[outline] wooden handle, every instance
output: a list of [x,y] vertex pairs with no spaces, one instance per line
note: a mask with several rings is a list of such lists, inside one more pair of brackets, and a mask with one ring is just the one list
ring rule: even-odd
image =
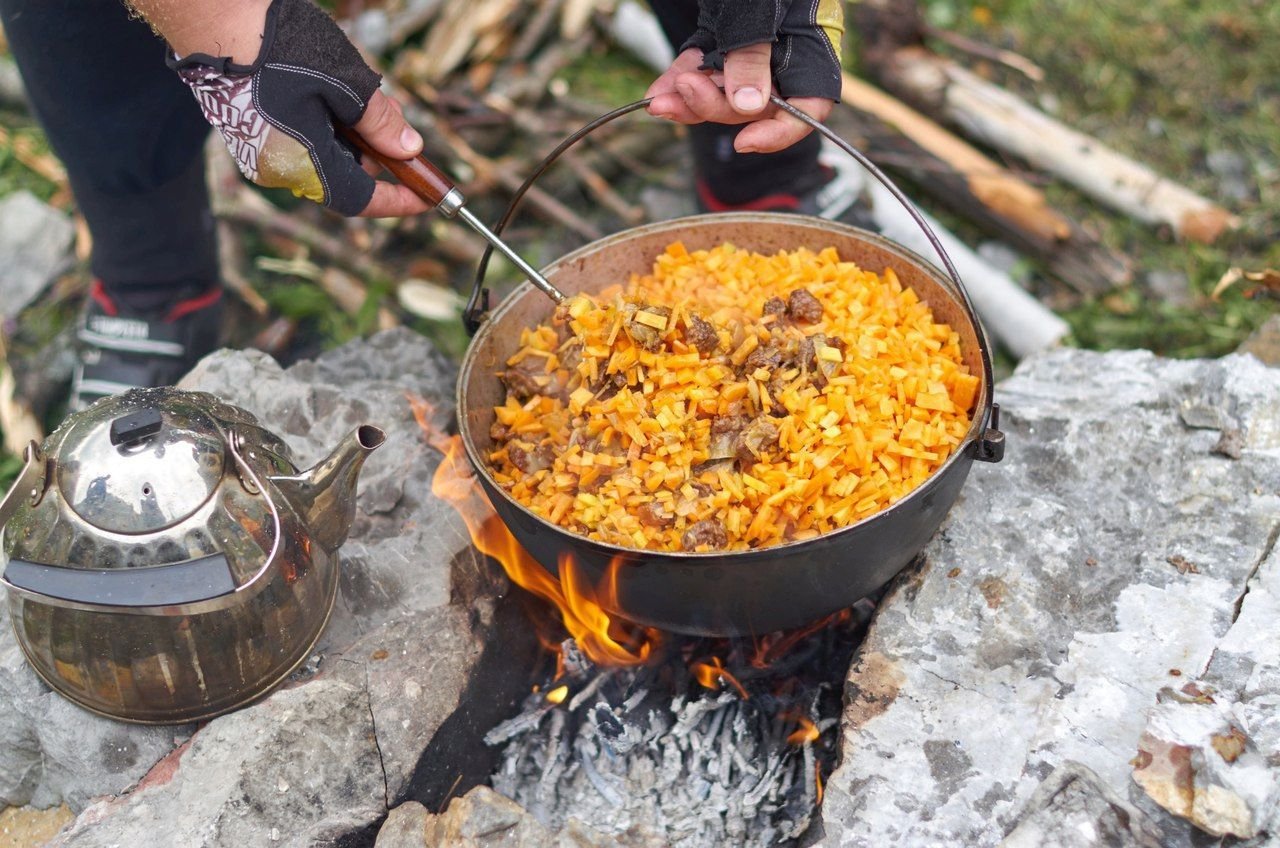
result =
[[340,132],[365,155],[370,157],[391,172],[402,184],[411,189],[414,193],[434,206],[438,206],[449,192],[455,188],[454,183],[422,154],[408,161],[391,157],[377,151],[351,127],[340,127]]

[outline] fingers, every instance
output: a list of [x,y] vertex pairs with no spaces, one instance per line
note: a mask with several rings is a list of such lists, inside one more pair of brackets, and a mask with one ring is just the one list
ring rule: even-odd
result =
[[687,124],[699,123],[703,120],[690,109],[676,87],[676,80],[686,73],[695,72],[702,61],[703,52],[696,48],[691,48],[679,54],[667,70],[656,79],[646,92],[645,97],[653,99],[646,111],[653,116]]
[[724,85],[725,97],[738,114],[748,117],[757,117],[765,110],[772,84],[770,58],[771,46],[768,42],[746,46],[727,53],[724,64]]
[[420,153],[423,147],[422,137],[403,118],[399,104],[378,90],[371,96],[363,116],[353,127],[378,152],[397,159],[409,159]]
[[375,185],[374,192],[368,204],[357,216],[362,217],[401,217],[422,213],[433,207],[405,186],[379,180]]
[[710,76],[700,72],[683,73],[676,79],[675,86],[685,105],[698,120],[727,124],[741,124],[759,117],[759,113],[752,115],[743,115],[734,108],[719,85],[720,78],[718,74]]
[[[735,138],[734,147],[740,153],[767,153],[779,151],[799,141],[811,131],[810,127],[787,112],[776,110],[771,116],[754,122],[743,128]],[[834,106],[833,102],[824,98],[790,98],[787,102],[819,121],[825,120]]]
[[[811,129],[798,119],[773,107],[769,102],[771,87],[771,45],[757,44],[731,51],[726,58],[724,73],[710,73],[698,70],[703,58],[702,50],[692,48],[681,53],[664,73],[657,78],[646,93],[652,100],[648,108],[649,114],[684,124],[711,122],[726,124],[747,124],[735,139],[735,149],[742,153],[770,153],[786,148],[807,136]],[[787,101],[821,122],[832,112],[833,101],[820,97],[795,97]]]

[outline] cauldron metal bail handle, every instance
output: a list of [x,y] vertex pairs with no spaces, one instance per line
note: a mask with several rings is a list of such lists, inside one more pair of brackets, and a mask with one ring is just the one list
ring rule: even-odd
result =
[[[986,333],[957,270],[938,237],[920,212],[895,183],[868,158],[823,123],[771,93],[771,103],[812,128],[849,155],[889,191],[921,229],[941,260],[972,326],[985,339]],[[523,197],[541,175],[569,148],[600,127],[620,117],[648,106],[652,98],[646,98],[620,107],[598,117],[568,136],[546,155],[514,194],[503,216],[493,227],[493,233],[501,234]],[[998,429],[999,407],[993,400],[993,375],[988,343],[979,345],[988,406],[983,411],[982,431],[976,443],[975,460],[999,462],[1004,453],[1004,436]],[[479,261],[472,291],[463,313],[463,321],[469,333],[475,334],[489,309],[489,290],[482,285],[493,247],[488,244]]]

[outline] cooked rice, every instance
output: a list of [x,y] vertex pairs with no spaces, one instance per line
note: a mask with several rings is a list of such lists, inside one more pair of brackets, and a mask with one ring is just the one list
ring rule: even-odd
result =
[[[840,260],[835,249],[782,251],[770,257],[726,245],[690,253],[677,242],[655,260],[653,271],[591,298],[573,297],[549,324],[523,330],[520,350],[508,361],[504,379],[511,390],[496,415],[491,463],[495,479],[520,503],[562,528],[606,543],[664,551],[755,548],[817,536],[868,517],[902,499],[941,466],[964,439],[980,382],[962,362],[958,333],[933,319],[930,308],[888,268],[880,276]],[[806,295],[795,295],[790,310],[779,310],[800,289],[822,304],[817,323]]]

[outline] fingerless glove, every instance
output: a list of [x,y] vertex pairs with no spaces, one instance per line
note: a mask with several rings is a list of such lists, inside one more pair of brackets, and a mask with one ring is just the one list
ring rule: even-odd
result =
[[725,54],[738,48],[761,43],[771,43],[771,65],[779,93],[784,97],[821,97],[838,101],[841,93],[841,39],[843,31],[843,11],[840,0],[699,0],[698,27],[680,50],[696,47],[704,52],[703,70],[723,70]]
[[366,207],[374,191],[374,180],[360,168],[358,156],[335,135],[334,120],[349,126],[359,121],[380,81],[334,21],[309,0],[274,0],[267,12],[262,46],[258,58],[250,65],[234,64],[229,58],[197,54],[170,57],[170,64],[191,88],[208,121],[219,130],[242,173],[253,182],[266,187],[284,187],[346,215],[356,215]]

